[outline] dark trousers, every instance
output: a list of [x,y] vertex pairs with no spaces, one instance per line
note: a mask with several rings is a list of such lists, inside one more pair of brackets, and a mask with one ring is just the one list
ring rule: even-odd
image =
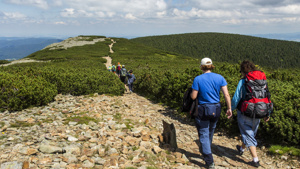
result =
[[130,91],[132,91],[133,85],[133,83],[129,83],[128,86]]
[[126,76],[120,76],[121,81],[125,84]]

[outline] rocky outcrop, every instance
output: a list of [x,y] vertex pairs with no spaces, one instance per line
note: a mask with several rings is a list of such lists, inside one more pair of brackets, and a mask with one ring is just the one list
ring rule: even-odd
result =
[[93,41],[88,40],[91,38],[89,37],[85,37],[79,36],[77,37],[72,37],[67,39],[63,41],[58,43],[54,43],[44,48],[45,49],[53,50],[60,49],[65,49],[76,46],[91,45],[96,43],[97,42],[101,41],[105,41],[105,38],[98,38],[91,40]]
[[[108,96],[104,95],[84,96],[58,95],[55,101],[43,107],[36,107],[17,112],[7,112],[0,113],[0,169],[17,168],[30,168],[34,169],[39,168],[125,168],[129,167],[138,168],[145,168],[149,167],[162,168],[200,168],[204,167],[204,162],[199,152],[198,142],[198,135],[195,127],[193,123],[181,118],[177,118],[174,114],[176,111],[150,101],[134,93],[121,96]],[[249,151],[246,151],[243,156],[239,156],[235,148],[236,144],[240,144],[239,137],[234,138],[228,137],[220,133],[215,133],[213,144],[213,150],[216,166],[219,168],[252,168],[246,163],[252,160]],[[262,166],[261,168],[299,168],[299,161],[296,159],[277,159],[267,155],[263,148],[259,148],[258,152]],[[176,129],[177,147],[173,149],[171,145],[163,143],[163,126],[162,119],[170,124],[173,123]]]

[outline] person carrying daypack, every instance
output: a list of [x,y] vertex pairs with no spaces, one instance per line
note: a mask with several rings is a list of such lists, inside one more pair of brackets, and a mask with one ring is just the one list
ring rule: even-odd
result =
[[116,70],[117,75],[120,77],[120,74],[121,66],[119,62],[118,63]]
[[122,65],[122,69],[120,71],[120,77],[121,81],[125,84],[126,76],[128,73],[125,67],[125,65]]
[[115,65],[114,66],[113,64],[111,69],[114,74],[116,72],[116,68]]
[[237,117],[239,129],[242,137],[242,145],[237,145],[236,147],[240,155],[242,155],[245,149],[249,148],[253,158],[253,160],[248,164],[258,168],[260,166],[256,150],[257,142],[255,138],[259,125],[261,117],[267,122],[270,118],[270,114],[273,110],[273,105],[270,100],[271,95],[268,89],[266,78],[265,74],[261,71],[256,68],[254,63],[246,60],[241,63],[240,67],[240,71],[243,77],[239,82],[234,95],[232,99],[232,110],[238,109],[237,113]]
[[187,112],[187,114],[190,118],[194,118],[198,116],[198,99],[193,100],[190,96],[193,90],[192,87],[190,87],[185,91],[182,102],[181,112]]
[[230,96],[227,87],[227,83],[225,79],[222,75],[211,72],[216,67],[212,64],[212,60],[209,58],[202,58],[200,67],[203,73],[195,78],[193,82],[192,89],[191,97],[193,100],[198,99],[198,114],[195,118],[195,122],[198,133],[199,139],[201,145],[199,149],[204,158],[207,168],[214,169],[214,161],[211,149],[213,139],[214,131],[221,113],[220,95],[220,91],[222,91],[225,98],[227,109],[226,113],[228,117],[228,119],[232,116]]
[[127,82],[130,94],[131,92],[132,94],[133,88],[133,83],[136,79],[135,75],[134,75],[132,70],[129,70],[129,74],[127,74],[128,82]]

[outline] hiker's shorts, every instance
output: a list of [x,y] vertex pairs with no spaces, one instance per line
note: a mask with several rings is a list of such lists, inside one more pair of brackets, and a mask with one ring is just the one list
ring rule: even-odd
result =
[[257,141],[255,138],[259,126],[260,120],[261,119],[256,119],[248,117],[244,115],[238,110],[237,115],[238,124],[242,138],[243,143],[247,146],[245,147],[253,146],[257,147]]

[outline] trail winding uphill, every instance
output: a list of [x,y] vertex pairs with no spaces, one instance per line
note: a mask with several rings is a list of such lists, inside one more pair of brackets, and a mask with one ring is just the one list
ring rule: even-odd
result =
[[[135,93],[116,96],[99,95],[95,93],[94,95],[85,96],[57,95],[54,102],[42,107],[35,107],[16,112],[8,112],[0,113],[0,169],[27,168],[35,169],[42,168],[66,168],[70,169],[89,168],[109,169],[120,168],[135,168],[144,169],[148,167],[168,169],[196,169],[205,167],[204,162],[199,152],[199,141],[197,132],[193,122],[175,115],[177,111],[167,108],[160,104],[156,104]],[[238,168],[244,169],[253,168],[246,163],[252,160],[250,152],[246,151],[241,157],[234,147],[241,143],[239,137],[229,137],[217,131],[214,135],[212,150],[217,169]],[[267,155],[265,147],[258,147],[258,154],[262,168],[300,168],[299,160],[288,156],[274,157]],[[174,149],[169,145],[163,143],[163,120],[175,126],[178,148]]]

